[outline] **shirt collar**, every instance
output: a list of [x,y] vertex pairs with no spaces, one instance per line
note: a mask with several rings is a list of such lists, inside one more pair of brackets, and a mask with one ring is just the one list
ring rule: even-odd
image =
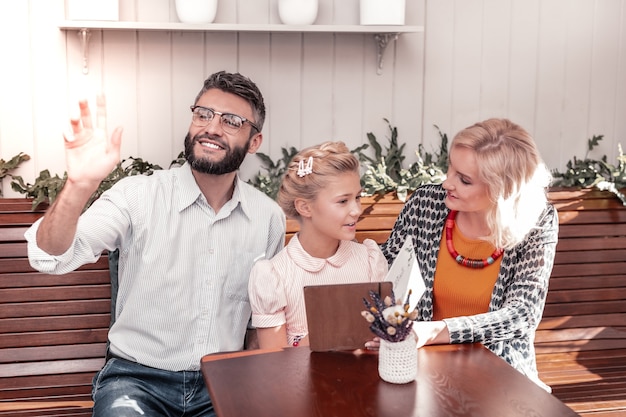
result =
[[179,196],[178,200],[178,208],[179,213],[194,203],[201,197],[201,192],[193,176],[189,163],[185,163],[175,171],[176,172],[178,179],[176,186],[177,192]]
[[318,272],[323,269],[327,263],[336,268],[342,267],[351,258],[351,247],[350,242],[342,240],[335,254],[328,258],[315,258],[308,254],[302,247],[296,233],[290,240],[286,249],[290,257],[296,265],[308,272]]
[[[178,209],[180,213],[200,199],[204,199],[194,177],[189,163],[184,163],[178,170],[178,191],[179,195],[178,202]],[[245,193],[246,184],[237,176],[235,180],[233,195],[227,206],[236,207],[239,202],[243,212],[250,220],[251,216],[251,208]]]

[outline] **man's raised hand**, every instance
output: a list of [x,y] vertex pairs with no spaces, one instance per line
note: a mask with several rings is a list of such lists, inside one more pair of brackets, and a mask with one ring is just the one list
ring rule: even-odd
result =
[[122,128],[118,126],[109,137],[107,137],[106,124],[106,102],[104,96],[97,96],[95,126],[87,101],[79,101],[80,117],[70,120],[71,128],[71,134],[64,134],[66,153],[68,180],[78,186],[96,189],[102,180],[106,178],[120,161],[120,152]]

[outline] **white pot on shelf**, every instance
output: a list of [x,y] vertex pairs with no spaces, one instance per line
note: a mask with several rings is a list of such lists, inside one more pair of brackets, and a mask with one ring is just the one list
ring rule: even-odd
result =
[[183,23],[197,24],[210,23],[214,21],[216,15],[218,0],[175,0],[176,12],[179,20]]
[[312,25],[317,17],[318,9],[318,0],[278,0],[278,10],[280,19],[283,24],[294,25]]
[[405,0],[360,0],[360,25],[405,25]]

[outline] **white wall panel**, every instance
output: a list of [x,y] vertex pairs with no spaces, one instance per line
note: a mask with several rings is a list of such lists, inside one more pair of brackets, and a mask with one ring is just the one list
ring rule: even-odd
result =
[[452,128],[453,116],[452,100],[453,96],[454,48],[455,31],[454,26],[454,0],[426,1],[425,35],[424,73],[423,94],[424,100],[423,109],[423,134],[425,145],[428,149],[436,147],[440,140],[437,130],[432,126],[436,125],[451,136],[453,132]]
[[138,70],[137,87],[138,133],[137,137],[138,147],[138,156],[148,161],[162,166],[167,164],[172,158],[171,150],[173,146],[171,134],[172,130],[172,91],[171,87],[172,71],[172,56],[171,41],[172,33],[166,32],[139,32],[138,37]]
[[191,123],[191,112],[189,107],[194,104],[195,97],[203,86],[202,80],[206,78],[204,72],[204,45],[205,35],[200,32],[172,33],[172,81],[171,85],[172,97],[172,130],[169,135],[171,142],[168,156],[172,159],[184,150],[184,139]]
[[466,1],[456,1],[455,6],[454,17],[452,30],[454,31],[454,58],[452,62],[452,83],[453,93],[451,106],[453,113],[453,130],[457,131],[481,119],[480,113],[481,81],[481,73],[483,50],[485,46],[483,38],[484,0],[468,0]]
[[364,136],[362,115],[361,108],[363,100],[363,85],[364,69],[375,70],[370,66],[365,65],[362,51],[366,47],[372,47],[370,38],[358,35],[344,34],[337,34],[335,38],[335,63],[332,88],[333,102],[332,108],[333,116],[330,122],[333,127],[334,139],[343,141],[351,150],[361,145]]
[[[591,84],[593,28],[594,3],[584,0],[575,0],[569,2],[563,14],[566,24],[566,38],[564,48],[564,63],[562,116],[553,122],[559,125],[561,132],[558,142],[559,150],[554,152],[560,158],[553,162],[553,165],[563,165],[573,156],[584,157],[586,149],[583,139],[590,137],[587,127],[589,118],[589,101]],[[580,144],[575,147],[568,146],[573,140]]]
[[482,35],[484,39],[481,57],[480,98],[480,112],[478,116],[479,120],[495,117],[504,117],[507,113],[507,104],[510,75],[511,23],[509,19],[503,19],[502,16],[511,16],[511,0],[486,0],[483,9],[483,16]]
[[[0,80],[0,157],[7,159],[22,151],[34,157],[18,172],[30,183],[43,168],[62,175],[65,166],[61,134],[70,116],[76,113],[76,99],[105,91],[108,100],[109,127],[124,126],[122,157],[135,156],[166,166],[179,153],[190,118],[188,107],[208,75],[222,69],[241,72],[254,80],[264,93],[268,112],[261,151],[279,159],[283,146],[305,147],[328,139],[343,139],[351,149],[367,141],[365,133],[372,132],[383,142],[389,133],[383,117],[399,128],[400,142],[407,142],[407,163],[421,140],[431,152],[440,143],[435,124],[451,137],[460,129],[487,116],[505,116],[521,124],[533,134],[549,167],[559,168],[574,155],[583,157],[588,137],[603,133],[606,139],[598,151],[614,163],[618,143],[626,140],[626,0],[407,0],[407,24],[425,26],[425,33],[404,34],[385,51],[383,73],[376,74],[376,48],[371,34],[150,32],[138,31],[92,31],[88,54],[89,74],[82,74],[82,49],[76,31],[60,31],[57,26],[64,17],[64,0],[0,1],[0,36],[4,63]],[[279,23],[276,0],[221,0],[216,19],[218,23]],[[178,21],[173,0],[120,0],[121,20]],[[358,0],[321,0],[317,24],[358,24]],[[241,172],[247,178],[258,170],[257,158],[247,159]],[[4,194],[12,195],[5,180]]]
[[[66,101],[67,89],[65,67],[65,50],[62,42],[63,36],[56,28],[54,21],[49,17],[54,16],[59,19],[65,17],[57,1],[37,0],[30,4],[29,24],[25,29],[29,32],[18,35],[24,40],[30,38],[30,48],[25,48],[24,52],[28,53],[30,63],[23,66],[17,64],[14,68],[28,77],[28,85],[20,87],[18,102],[11,100],[14,105],[25,99],[25,107],[20,111],[32,116],[32,121],[23,125],[19,132],[21,137],[19,141],[9,143],[18,146],[6,156],[12,156],[20,151],[28,153],[33,159],[32,170],[36,177],[43,169],[49,169],[52,175],[57,174],[62,176],[65,169],[62,130],[69,126],[65,118],[64,105]],[[9,39],[16,37],[16,32],[12,32]],[[8,77],[8,82],[13,83],[12,77]],[[23,145],[32,147],[32,151]]]
[[[590,57],[591,67],[591,83],[592,87],[589,97],[589,118],[588,137],[595,133],[605,133],[605,138],[593,155],[599,157],[604,154],[614,153],[618,139],[626,146],[626,137],[617,138],[612,126],[616,118],[625,119],[626,114],[616,115],[616,86],[620,77],[618,65],[621,53],[614,53],[625,46],[620,41],[619,32],[626,30],[623,20],[623,11],[619,14],[621,0],[603,0],[595,2],[595,11],[593,15],[592,52]],[[623,72],[620,78],[624,78]]]
[[536,84],[537,91],[535,113],[535,130],[534,135],[544,158],[549,167],[553,167],[555,162],[559,162],[559,155],[563,146],[561,133],[562,125],[562,115],[565,86],[564,76],[566,67],[567,20],[563,18],[564,7],[567,0],[541,2],[538,52],[538,74]]
[[[138,104],[138,91],[137,87],[138,73],[138,60],[139,56],[137,40],[139,33],[132,31],[108,31],[103,34],[105,39],[104,46],[104,58],[102,66],[102,84],[100,90],[106,94],[107,106],[107,127],[110,133],[117,126],[123,126],[121,150],[122,159],[132,156],[146,158],[139,152],[139,123],[138,113],[143,109]],[[72,82],[89,77],[81,76],[68,77]],[[77,106],[73,98],[67,106]],[[90,74],[99,69],[91,65]]]
[[332,121],[334,114],[332,95],[333,89],[334,45],[334,36],[330,34],[318,34],[312,33],[303,36],[303,46],[301,88],[302,93],[301,108],[301,129],[300,147],[322,142],[333,139]]
[[[34,76],[33,55],[31,44],[29,8],[28,2],[18,2],[0,1],[0,32],[2,59],[0,82],[1,97],[0,102],[0,158],[6,161],[21,152],[25,153],[33,157],[36,149],[36,145],[33,140],[35,128],[36,115],[33,108],[33,96],[37,93],[33,91],[32,80]],[[31,177],[35,171],[34,161],[26,164],[13,174]],[[9,179],[4,179],[2,186],[3,196],[12,196]],[[41,94],[46,94],[45,89]]]
[[536,52],[539,41],[539,22],[540,0],[513,0],[510,17],[510,47],[508,59],[510,75],[509,80],[509,91],[506,114],[512,120],[529,130],[534,132],[536,99],[537,91],[536,85],[538,73],[538,57]]

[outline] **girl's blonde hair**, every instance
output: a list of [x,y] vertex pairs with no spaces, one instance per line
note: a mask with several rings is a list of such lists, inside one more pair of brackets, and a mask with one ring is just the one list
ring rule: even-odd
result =
[[451,148],[463,147],[474,151],[479,173],[479,179],[487,185],[489,197],[494,204],[493,208],[488,214],[487,220],[492,233],[484,238],[497,247],[509,249],[521,242],[528,233],[534,228],[541,213],[546,209],[547,201],[546,191],[552,180],[552,176],[542,160],[534,141],[528,132],[518,125],[506,119],[497,119],[493,118],[477,123],[459,132],[452,141]]
[[[300,216],[295,207],[294,202],[296,198],[302,198],[311,201],[315,200],[319,191],[327,186],[328,182],[339,174],[346,173],[361,173],[358,159],[354,156],[343,142],[332,142],[328,141],[302,150],[292,158],[282,179],[277,198],[278,203],[288,218],[299,219]],[[303,173],[301,167],[306,167],[310,160],[311,173]]]

